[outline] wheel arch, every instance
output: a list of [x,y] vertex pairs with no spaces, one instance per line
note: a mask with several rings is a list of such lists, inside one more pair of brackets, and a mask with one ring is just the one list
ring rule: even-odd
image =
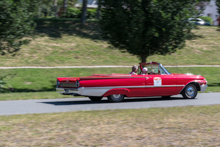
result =
[[125,96],[125,97],[129,96],[130,92],[130,90],[126,88],[114,88],[116,89],[112,89],[106,92],[103,96],[104,97],[105,97],[115,94],[120,94]]
[[196,85],[195,86],[197,90],[198,91],[202,90],[200,88],[200,84],[196,81],[192,81],[188,83],[182,88],[182,90],[178,93],[181,94],[186,87],[190,84]]

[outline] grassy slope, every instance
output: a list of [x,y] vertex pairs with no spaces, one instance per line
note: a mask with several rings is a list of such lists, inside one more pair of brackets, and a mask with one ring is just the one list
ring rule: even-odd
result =
[[116,49],[110,46],[106,41],[102,40],[100,36],[98,31],[97,22],[91,22],[83,26],[76,22],[68,21],[54,21],[56,22],[46,21],[42,22],[40,21],[35,31],[35,38],[27,45],[22,46],[21,50],[15,54],[18,54],[13,57],[9,55],[0,56],[0,62],[1,66],[28,66],[26,65],[35,66],[55,66],[68,65],[72,66],[79,65],[126,65],[124,64],[130,65],[138,62],[138,59],[134,56],[129,55],[128,53],[122,54]]
[[[103,73],[107,74],[114,73],[129,73],[130,68],[94,68],[90,69],[16,69],[0,70],[0,73],[5,75],[10,74],[17,74],[13,77],[9,76],[6,80],[8,84],[7,86],[14,88],[14,93],[0,94],[0,100],[6,100],[27,99],[42,99],[55,98],[72,97],[70,96],[63,96],[55,92],[56,77],[60,77],[85,76],[90,75],[96,73]],[[208,81],[209,88],[205,92],[220,92],[220,68],[216,67],[215,68],[207,67],[200,68],[200,67],[195,68],[191,67],[189,68],[178,68],[179,73],[188,73],[199,74],[205,77]],[[166,68],[170,71],[177,74],[177,68]]]
[[220,31],[217,31],[217,27],[211,26],[205,27],[207,26],[200,26],[199,28],[192,31],[193,32],[195,36],[191,38],[192,39],[186,41],[186,45],[185,47],[170,55],[163,56],[155,55],[149,58],[149,59],[154,61],[158,61],[161,63],[172,65],[177,65],[175,64],[182,65],[220,65],[220,57],[219,59],[220,53]]
[[[90,22],[83,26],[76,22],[72,21],[65,20],[61,20],[53,21],[46,20],[44,21],[38,21],[38,26],[35,31],[35,38],[27,45],[23,45],[20,51],[14,56],[5,54],[7,55],[0,56],[0,65],[3,66],[58,66],[67,65],[71,66],[80,65],[129,65],[136,64],[139,62],[138,58],[127,53],[122,53],[110,45],[104,40],[100,36],[98,27],[96,22]],[[220,32],[216,31],[217,27],[208,27],[204,26],[194,30],[193,31],[196,35],[186,42],[186,47],[170,55],[162,56],[158,55],[154,55],[148,58],[148,61],[157,61],[162,63],[165,65],[174,65],[178,64],[181,65],[204,64],[220,64],[220,40]]]
[[203,106],[201,107],[185,107],[163,108],[120,110],[92,111],[45,114],[18,115],[10,116],[0,116],[0,146],[20,146],[24,147],[29,146],[71,146],[75,147],[82,146],[126,146],[130,147],[147,146],[188,146],[186,147],[204,146],[215,147],[220,146],[220,106]]

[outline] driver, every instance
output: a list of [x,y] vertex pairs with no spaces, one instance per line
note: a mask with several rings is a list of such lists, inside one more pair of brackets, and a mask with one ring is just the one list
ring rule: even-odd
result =
[[148,74],[148,70],[145,66],[142,70],[142,75],[147,75]]
[[132,71],[128,74],[137,75],[138,66],[137,65],[133,65],[135,66],[132,66]]

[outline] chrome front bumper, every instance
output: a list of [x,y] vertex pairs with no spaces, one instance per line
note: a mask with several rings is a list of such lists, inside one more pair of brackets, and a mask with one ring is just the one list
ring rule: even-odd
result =
[[204,85],[200,85],[200,91],[203,92],[207,89],[208,85],[206,84],[202,84]]
[[56,91],[61,94],[66,95],[81,95],[83,93],[84,87],[79,87],[81,88],[56,88]]

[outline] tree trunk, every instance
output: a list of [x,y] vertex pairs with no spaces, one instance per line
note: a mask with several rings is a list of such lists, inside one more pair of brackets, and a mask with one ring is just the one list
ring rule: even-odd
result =
[[67,0],[63,0],[63,13],[66,18],[66,12],[67,4]]
[[141,63],[148,61],[145,59],[147,59],[147,55],[140,55]]
[[97,19],[100,19],[101,13],[100,15],[101,7],[100,0],[97,1],[98,6],[97,11]]
[[54,7],[53,5],[54,9],[54,14],[56,18],[58,18],[57,9],[57,0],[54,0],[54,5],[53,3]]
[[83,0],[83,4],[81,18],[81,23],[83,23],[83,25],[86,21],[87,5],[88,1],[89,0]]

